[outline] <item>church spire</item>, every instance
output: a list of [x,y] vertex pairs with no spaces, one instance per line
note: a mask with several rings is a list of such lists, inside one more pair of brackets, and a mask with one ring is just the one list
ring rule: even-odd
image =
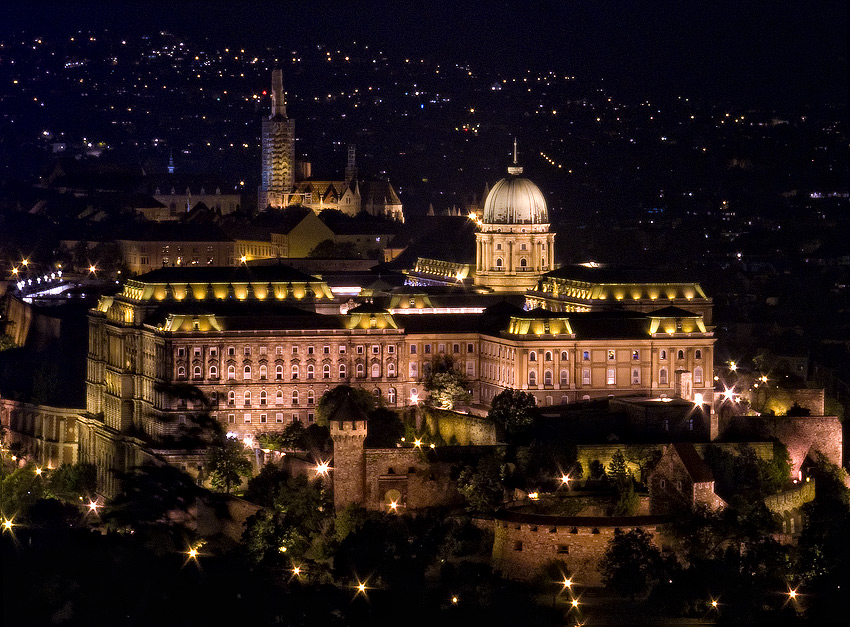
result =
[[518,138],[514,137],[513,150],[513,164],[508,166],[508,171],[509,175],[518,176],[523,174],[523,170],[522,166],[518,165],[518,160],[517,139]]
[[272,109],[271,113],[272,117],[280,116],[286,118],[287,116],[286,111],[285,94],[283,89],[282,70],[280,69],[274,69],[272,75],[272,89],[271,93],[272,105]]

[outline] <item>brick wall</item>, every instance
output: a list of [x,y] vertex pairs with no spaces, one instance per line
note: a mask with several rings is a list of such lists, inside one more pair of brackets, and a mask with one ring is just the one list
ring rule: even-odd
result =
[[365,449],[365,482],[363,504],[366,508],[381,511],[387,511],[390,500],[397,500],[399,511],[423,509],[427,507],[457,504],[463,501],[450,477],[451,464],[426,461],[421,450],[412,448],[396,448],[392,449]]
[[[571,572],[574,581],[583,586],[602,586],[602,579],[597,567],[617,528],[626,531],[639,527],[655,536],[660,520],[656,517],[644,517],[645,522],[641,523],[641,517],[596,519],[566,518],[540,516],[541,521],[524,522],[507,519],[493,521],[494,541],[492,556],[493,567],[506,577],[519,580],[532,580],[539,572],[542,565],[553,559],[564,560]],[[547,524],[542,521],[548,518],[552,521]]]
[[425,413],[425,420],[429,433],[435,433],[439,432],[443,440],[448,443],[454,438],[459,445],[496,445],[496,433],[494,423],[486,418],[446,411],[433,411]]
[[843,437],[841,424],[838,418],[833,416],[809,416],[799,417],[777,416],[730,416],[721,418],[721,433],[742,433],[763,439],[776,438],[787,447],[791,458],[792,474],[796,475],[801,468],[804,460],[810,450],[818,451],[832,463],[842,465],[842,449]]

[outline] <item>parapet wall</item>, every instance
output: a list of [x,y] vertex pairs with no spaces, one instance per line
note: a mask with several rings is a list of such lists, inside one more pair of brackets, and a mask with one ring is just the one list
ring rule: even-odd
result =
[[453,505],[463,501],[450,477],[450,464],[426,461],[423,451],[413,448],[396,448],[392,449],[365,449],[365,483],[362,505],[368,509],[380,511],[388,511],[390,501],[396,500],[399,512],[435,506]]
[[598,566],[617,528],[626,532],[638,527],[652,534],[655,542],[661,546],[657,533],[663,518],[655,516],[631,517],[573,517],[519,516],[508,513],[493,521],[494,539],[492,558],[493,567],[508,578],[529,581],[536,577],[545,563],[552,560],[564,560],[575,582],[584,586],[603,586]]

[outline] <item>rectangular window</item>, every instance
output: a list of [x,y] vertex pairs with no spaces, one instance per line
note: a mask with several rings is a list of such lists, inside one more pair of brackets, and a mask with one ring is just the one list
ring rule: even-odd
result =
[[425,344],[424,347],[424,353],[427,354],[431,354],[431,344]]
[[395,345],[391,345],[393,344],[387,346],[387,353],[392,354],[396,353],[395,352]]
[[409,354],[413,355],[417,354],[417,347],[415,344],[411,344],[409,347]]
[[563,555],[568,555],[569,553],[569,546],[567,545],[558,545],[557,552],[558,554]]
[[193,356],[197,358],[200,358],[201,356],[201,348],[199,347],[194,347],[193,350]]
[[378,345],[372,345],[371,350],[372,350],[372,354],[376,354],[374,355],[380,354],[380,346]]
[[632,368],[632,384],[636,384],[634,385],[640,384],[640,371],[638,368],[634,368],[633,370]]
[[441,353],[445,353],[446,349],[446,345],[444,343],[440,343],[438,346],[438,352]]
[[292,354],[298,354],[299,351],[299,347],[297,345],[293,345],[292,348]]
[[608,385],[612,385],[616,384],[616,368],[608,368],[607,371],[606,381]]
[[607,353],[607,358],[609,361],[613,361],[616,359],[616,355],[615,350],[608,350]]
[[177,350],[177,356],[182,358],[183,357],[185,356],[185,350],[183,347],[179,347]]
[[217,355],[217,348],[213,347],[209,349],[209,353],[211,357],[216,357]]
[[307,354],[309,355],[313,355],[314,353],[314,346],[308,346],[307,350]]
[[247,424],[251,423],[251,414],[249,413],[245,413],[243,417],[244,423]]
[[346,346],[344,345],[340,345],[339,348],[339,354],[346,354]]
[[455,344],[452,345],[452,352],[455,354],[459,354],[460,352],[460,344],[455,343]]
[[640,351],[638,350],[633,350],[632,353],[632,360],[635,361],[639,361],[640,359]]
[[231,424],[235,424],[235,414],[228,414],[228,423]]
[[591,383],[591,370],[587,368],[582,370],[582,384],[585,385],[590,385]]
[[364,354],[365,352],[365,347],[362,345],[358,345],[356,348],[356,353],[359,354]]
[[466,352],[469,353],[473,353],[474,351],[474,344],[472,343],[468,343],[467,346]]
[[418,363],[416,362],[411,362],[409,365],[409,375],[411,379],[415,379],[418,378]]
[[278,412],[278,413],[275,414],[276,422],[279,423],[283,423],[283,413]]
[[590,352],[588,351],[583,351],[582,355],[582,359],[585,361],[589,361],[590,359]]
[[323,354],[328,355],[326,354],[330,354],[330,346],[323,346]]
[[310,413],[308,412],[307,416],[307,420],[308,424],[312,424],[314,421],[314,413]]
[[467,361],[466,366],[466,373],[468,377],[474,377],[475,375],[475,366],[473,361]]
[[267,347],[265,346],[260,346],[259,349],[259,354],[262,355],[266,355],[267,353]]
[[260,423],[266,423],[267,421],[267,414],[260,414]]

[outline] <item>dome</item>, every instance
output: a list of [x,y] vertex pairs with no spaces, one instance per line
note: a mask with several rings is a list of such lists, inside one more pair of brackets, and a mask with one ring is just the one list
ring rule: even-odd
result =
[[549,224],[546,201],[540,189],[530,180],[521,176],[522,172],[521,168],[515,166],[508,169],[510,174],[496,183],[488,194],[484,204],[483,223],[488,224]]

